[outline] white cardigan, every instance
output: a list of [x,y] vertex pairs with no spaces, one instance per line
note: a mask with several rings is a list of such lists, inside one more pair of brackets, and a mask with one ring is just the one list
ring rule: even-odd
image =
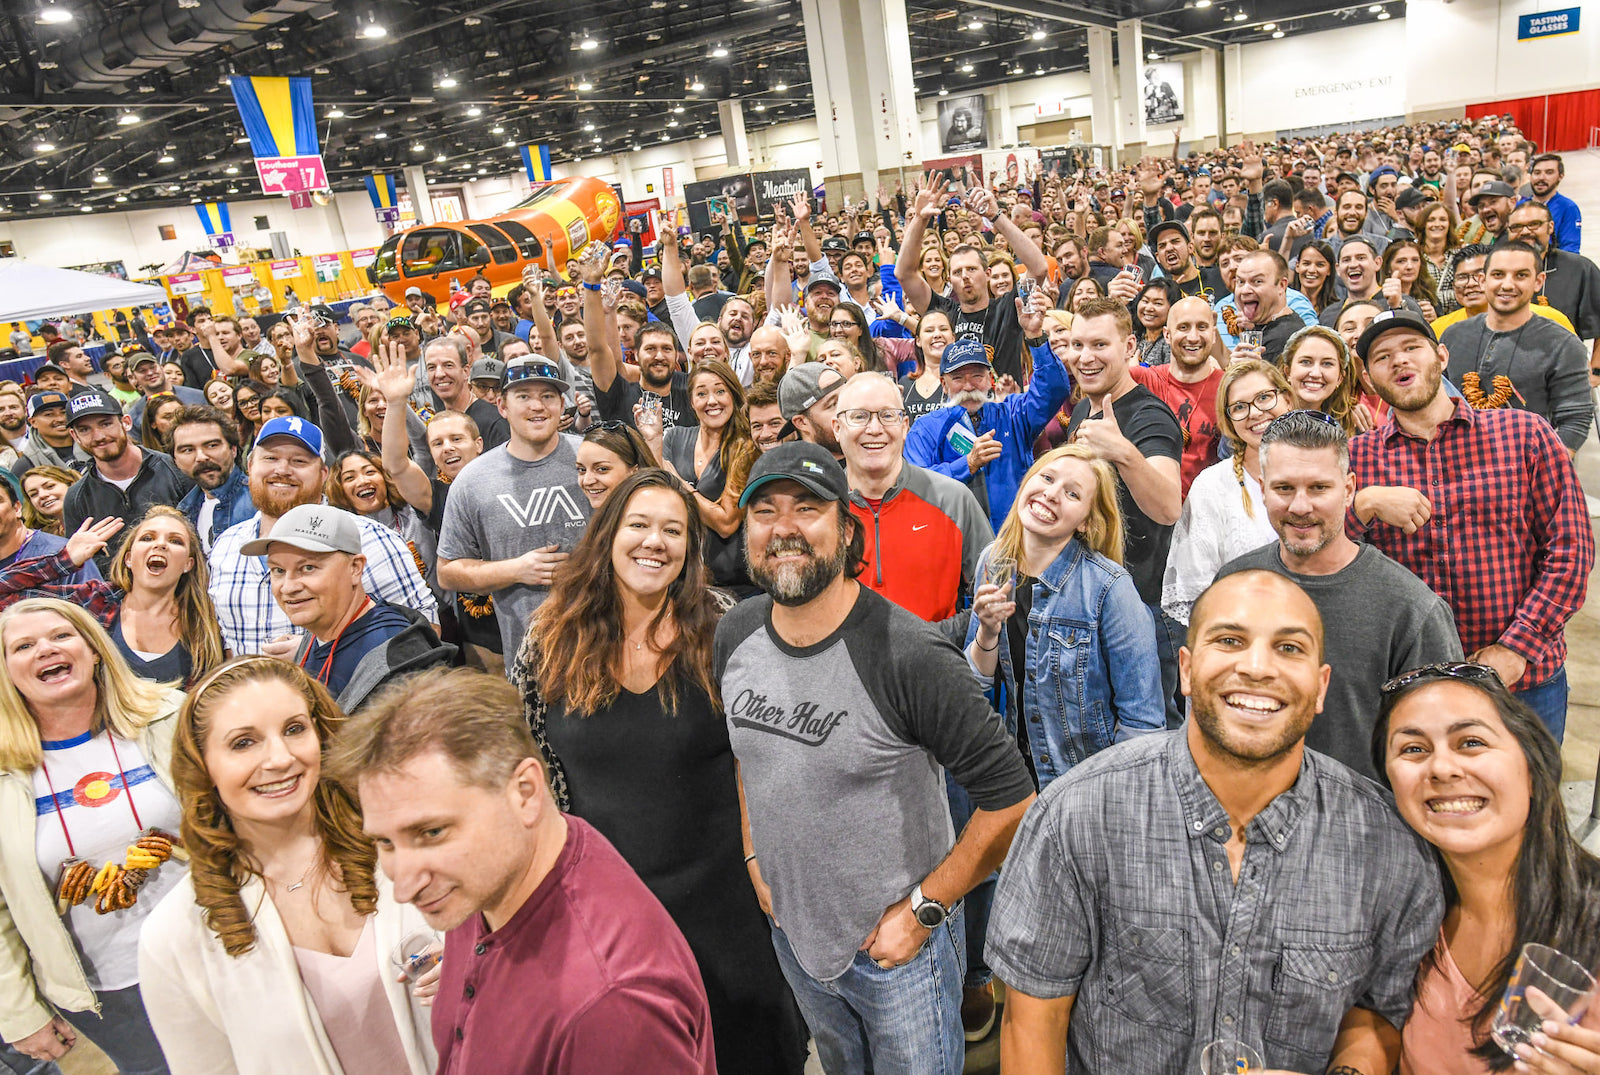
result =
[[1247,513],[1231,457],[1208,467],[1197,475],[1185,500],[1179,522],[1174,527],[1165,570],[1161,605],[1165,614],[1187,626],[1193,604],[1215,579],[1218,572],[1227,562],[1278,539],[1266,513],[1261,485],[1246,471],[1243,488],[1249,494],[1252,511]]
[[[282,1075],[342,1075],[342,1070],[312,1000],[303,985],[291,943],[261,880],[253,876],[240,892],[246,907],[254,907],[255,945],[239,958],[228,955],[215,933],[205,926],[202,909],[196,904],[191,881],[187,877],[152,910],[140,935],[140,986],[145,1007],[173,1075]],[[375,875],[378,897],[374,924],[377,966],[413,1075],[431,1075],[438,1063],[430,1032],[430,1011],[411,999],[409,983],[396,982],[398,970],[390,965],[390,954],[407,933],[427,926],[415,908],[395,903],[386,877]]]

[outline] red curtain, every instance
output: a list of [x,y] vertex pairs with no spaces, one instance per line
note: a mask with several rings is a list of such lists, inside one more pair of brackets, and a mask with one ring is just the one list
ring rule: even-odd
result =
[[1541,151],[1564,152],[1586,148],[1589,144],[1591,129],[1600,125],[1600,90],[1586,90],[1554,95],[1530,97],[1469,105],[1464,112],[1468,120],[1488,116],[1510,114],[1518,128],[1538,144]]

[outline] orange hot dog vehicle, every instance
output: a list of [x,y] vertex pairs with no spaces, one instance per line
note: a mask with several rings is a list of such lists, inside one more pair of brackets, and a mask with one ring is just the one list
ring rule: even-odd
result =
[[441,305],[449,299],[450,279],[457,278],[464,286],[469,278],[481,271],[499,295],[521,280],[523,268],[531,264],[547,270],[559,269],[589,241],[612,239],[622,227],[623,211],[614,189],[603,180],[574,176],[539,184],[528,198],[500,214],[482,220],[418,225],[387,239],[369,270],[370,280],[398,305],[404,306],[406,289],[415,285]]

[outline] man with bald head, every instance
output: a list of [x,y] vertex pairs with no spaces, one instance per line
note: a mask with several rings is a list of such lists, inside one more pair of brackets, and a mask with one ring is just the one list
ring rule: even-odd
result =
[[776,384],[786,371],[790,351],[781,329],[775,326],[764,325],[754,330],[750,337],[747,357],[751,368],[752,382],[767,381]]
[[1002,1032],[1002,1067],[1009,1072],[1193,1071],[1206,1041],[1226,1035],[1253,1043],[1268,1068],[1302,1072],[1351,1071],[1372,1075],[1394,1070],[1416,966],[1435,943],[1444,908],[1437,869],[1430,849],[1399,819],[1385,790],[1303,744],[1329,687],[1321,618],[1313,602],[1292,580],[1255,569],[1217,580],[1194,605],[1179,670],[1192,718],[1179,730],[1143,736],[1095,755],[1049,785],[1018,829],[1000,880],[987,939],[987,959],[1008,989]]
[[1198,472],[1218,461],[1219,428],[1217,424],[1216,401],[1224,371],[1213,356],[1221,353],[1215,314],[1210,304],[1198,295],[1181,299],[1170,308],[1164,333],[1171,357],[1169,362],[1154,366],[1132,365],[1128,368],[1134,379],[1171,407],[1185,435],[1180,470],[1181,492],[1185,498]]

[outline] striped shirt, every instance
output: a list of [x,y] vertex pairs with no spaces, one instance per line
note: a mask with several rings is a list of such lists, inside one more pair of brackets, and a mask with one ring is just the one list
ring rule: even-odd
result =
[[[258,512],[254,517],[232,527],[217,538],[209,558],[211,596],[217,612],[225,646],[233,655],[257,654],[273,638],[300,633],[272,598],[265,556],[244,556],[240,548],[258,537],[262,515]],[[367,559],[362,582],[367,593],[390,604],[411,607],[436,625],[438,621],[436,602],[418,570],[416,559],[404,539],[394,531],[363,517],[357,519],[362,535],[362,553]]]

